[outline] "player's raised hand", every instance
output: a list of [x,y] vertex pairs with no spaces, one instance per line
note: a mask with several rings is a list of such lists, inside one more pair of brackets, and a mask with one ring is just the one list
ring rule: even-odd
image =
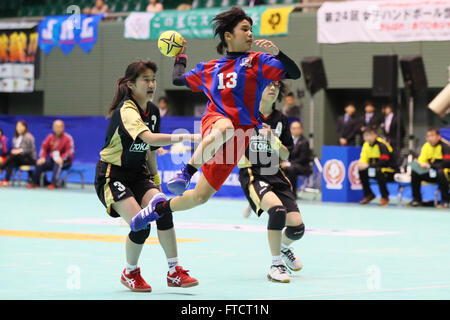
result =
[[255,44],[260,47],[267,50],[270,53],[275,56],[278,55],[279,51],[280,51],[279,49],[272,41],[264,39],[259,39],[261,40],[255,40]]
[[180,54],[184,54],[186,53],[187,43],[187,41],[183,38],[185,37],[182,37],[183,45],[183,47],[180,53]]

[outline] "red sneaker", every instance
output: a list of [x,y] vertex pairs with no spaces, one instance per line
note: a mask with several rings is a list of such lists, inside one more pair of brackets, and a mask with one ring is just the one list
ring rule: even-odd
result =
[[35,184],[33,183],[28,183],[26,186],[27,189],[31,189],[39,187]]
[[137,268],[137,269],[128,274],[126,273],[126,269],[123,270],[121,278],[121,283],[134,292],[151,292],[152,290],[150,285],[146,283],[144,279],[141,277],[140,272],[140,268]]
[[175,266],[175,272],[170,275],[168,271],[167,276],[167,282],[169,287],[183,287],[183,288],[195,286],[199,284],[198,280],[189,276],[188,271],[189,273],[189,270],[185,270],[180,266]]
[[52,190],[53,190],[55,189],[55,185],[51,184],[47,186],[47,189]]

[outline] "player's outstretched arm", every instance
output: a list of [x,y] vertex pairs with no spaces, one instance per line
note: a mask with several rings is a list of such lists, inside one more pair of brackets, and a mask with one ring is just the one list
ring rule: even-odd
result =
[[283,65],[285,69],[286,73],[286,79],[299,79],[301,76],[301,72],[299,68],[296,63],[281,51],[272,41],[264,39],[259,40],[255,40],[255,44],[260,47],[266,49],[270,53],[276,57]]
[[165,146],[173,144],[179,142],[184,141],[197,142],[201,141],[200,134],[174,134],[156,133],[152,133],[149,129],[139,134],[139,138],[140,138],[147,143],[152,146]]
[[175,58],[173,73],[173,84],[177,86],[182,86],[186,85],[183,75],[185,74],[185,71],[187,63],[186,47],[187,43],[185,39],[183,37],[183,47],[180,53]]

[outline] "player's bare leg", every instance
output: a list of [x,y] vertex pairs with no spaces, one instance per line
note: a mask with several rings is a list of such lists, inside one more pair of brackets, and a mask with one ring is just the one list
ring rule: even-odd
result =
[[272,281],[286,283],[291,281],[286,271],[286,267],[283,262],[281,254],[282,230],[285,225],[286,213],[282,203],[274,192],[267,192],[261,200],[261,209],[269,213],[268,236],[269,245],[272,256],[272,263],[268,275],[268,279]]
[[222,118],[213,123],[210,133],[207,136],[203,138],[190,160],[182,169],[180,173],[179,173],[166,184],[169,191],[177,195],[181,195],[188,187],[192,176],[203,164],[212,159],[221,146],[233,137],[234,133],[234,127],[230,119]]

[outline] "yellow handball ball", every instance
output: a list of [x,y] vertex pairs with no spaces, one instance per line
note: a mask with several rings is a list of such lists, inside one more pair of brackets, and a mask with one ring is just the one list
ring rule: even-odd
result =
[[161,53],[166,56],[170,57],[174,57],[178,55],[181,51],[183,47],[183,43],[181,34],[176,31],[164,31],[160,36],[158,40],[158,47]]

